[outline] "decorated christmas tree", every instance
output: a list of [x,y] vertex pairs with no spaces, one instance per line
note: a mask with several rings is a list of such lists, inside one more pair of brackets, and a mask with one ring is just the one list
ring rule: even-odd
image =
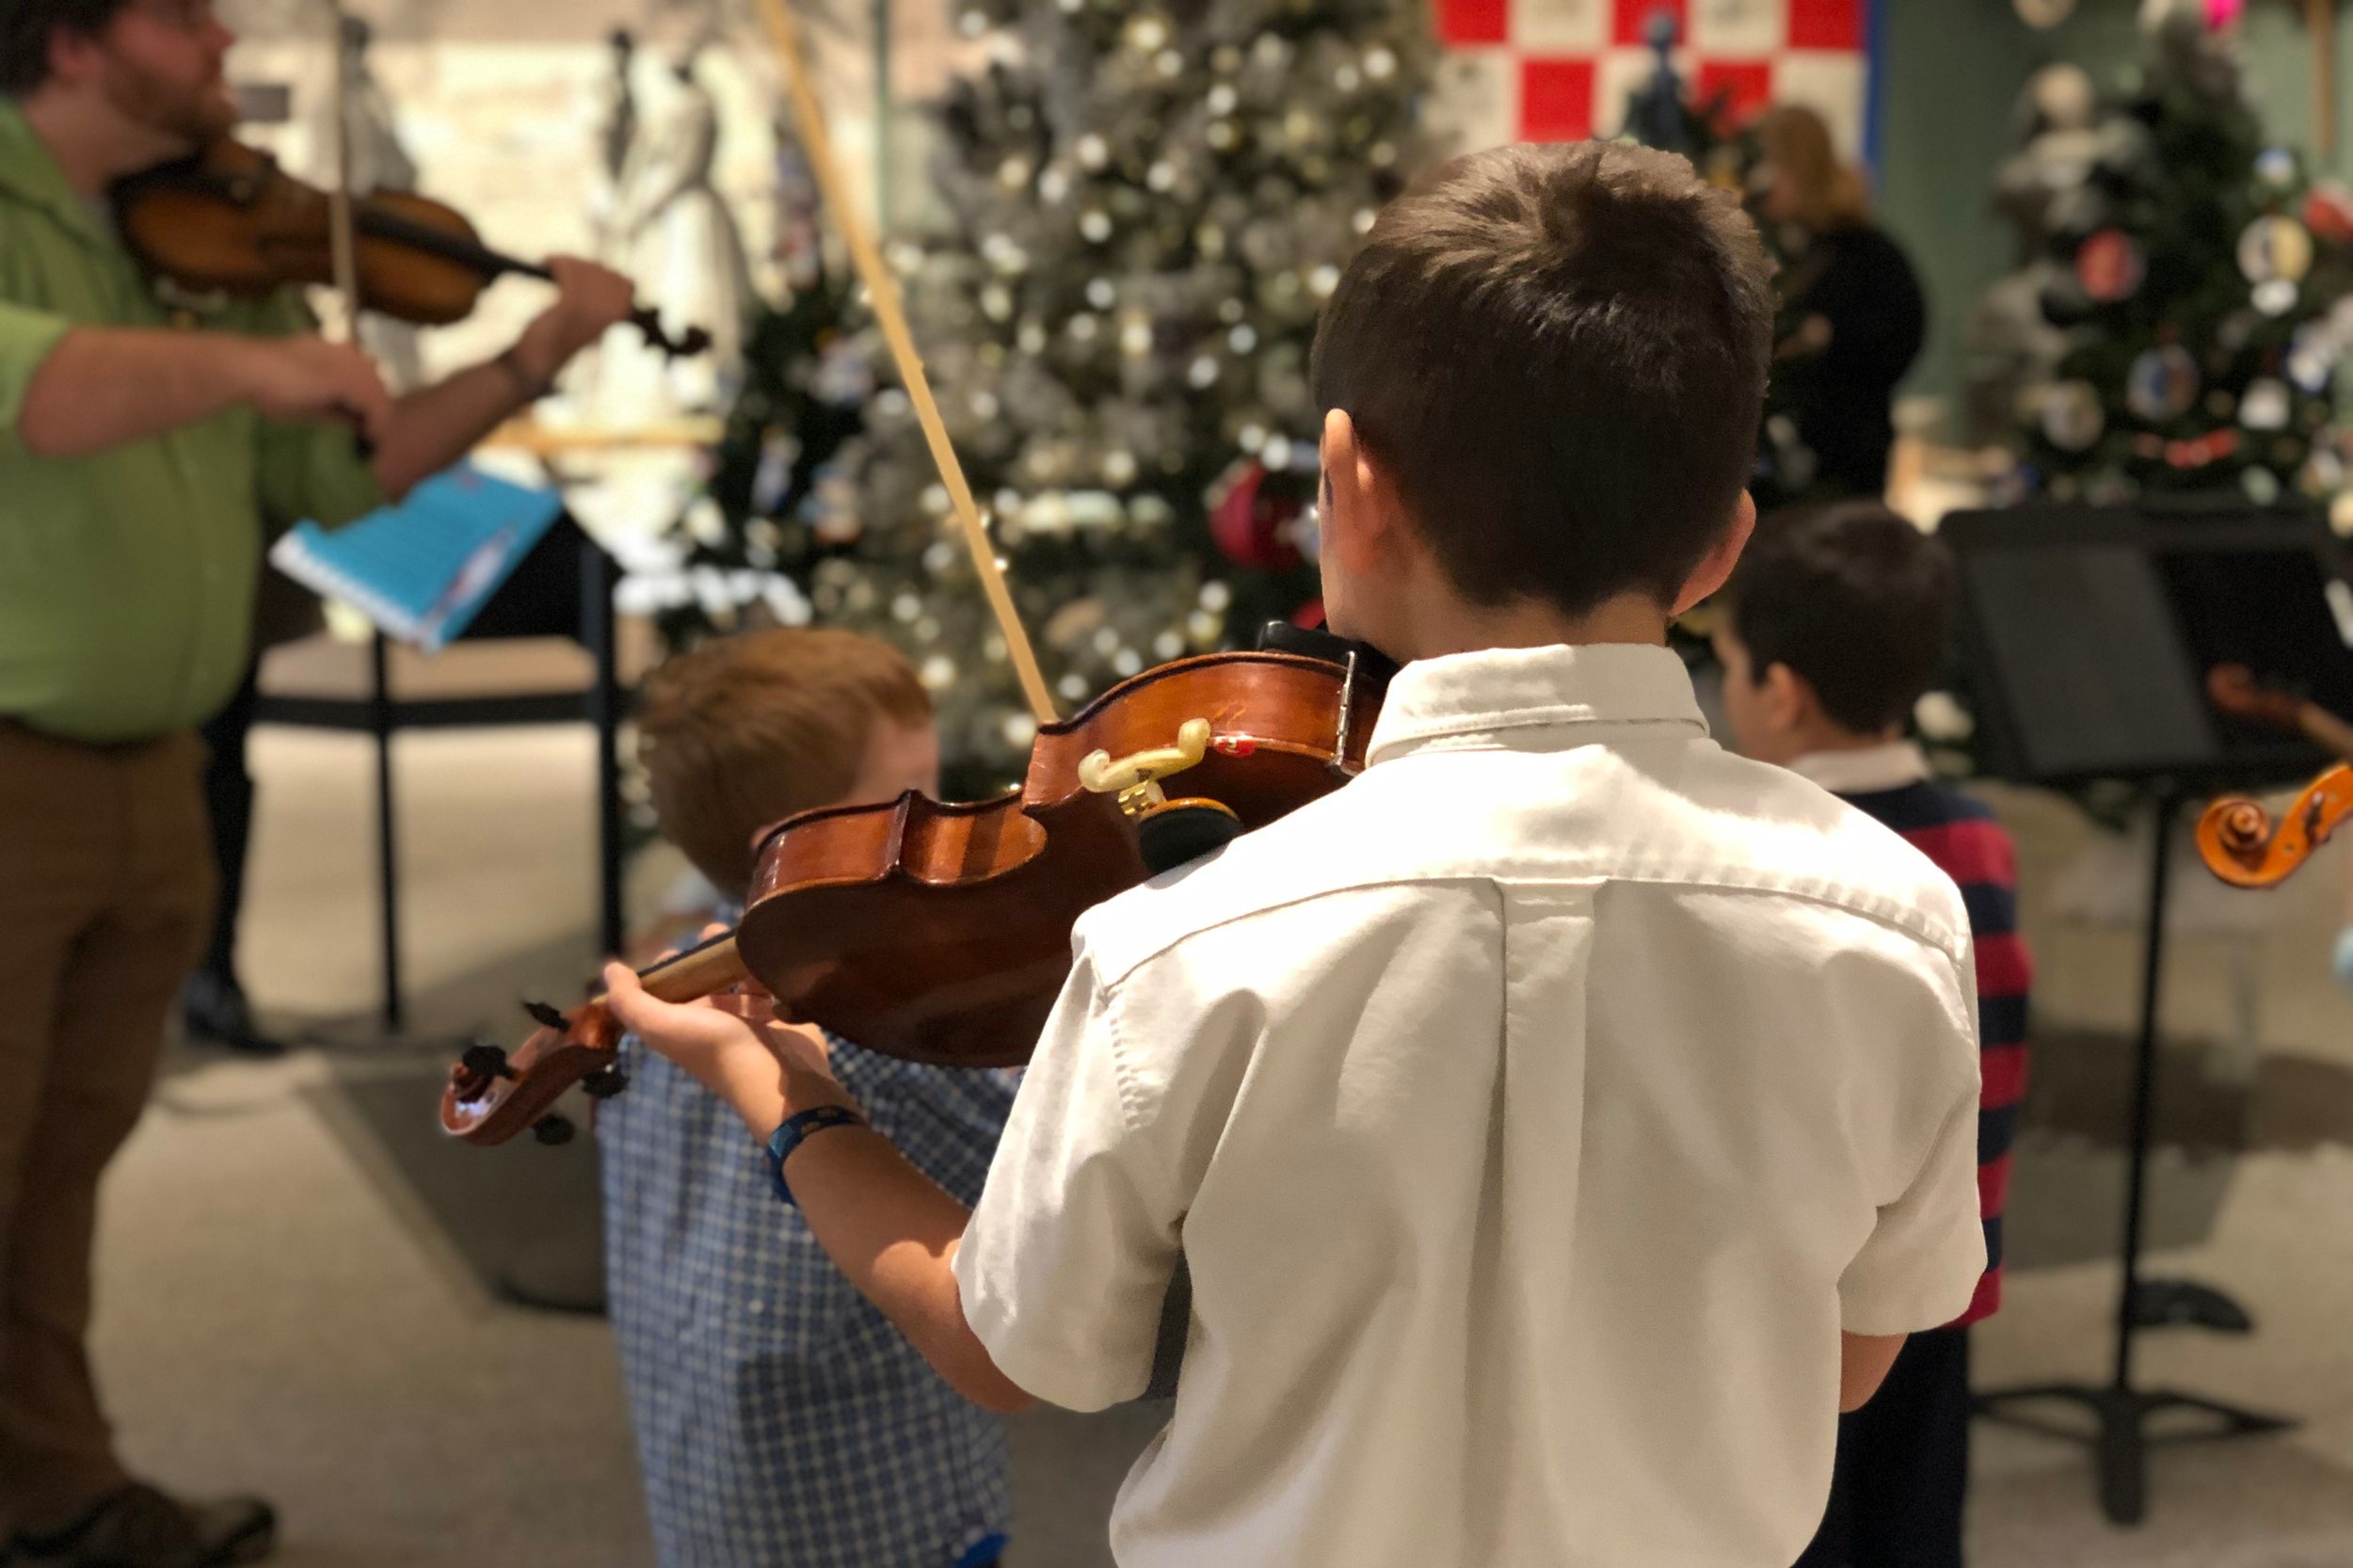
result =
[[[1192,652],[1250,644],[1266,618],[1315,616],[1312,514],[1319,424],[1306,374],[1316,313],[1378,210],[1425,157],[1415,119],[1434,61],[1420,7],[1399,0],[1186,0],[1154,7],[1120,0],[972,0],[958,15],[962,32],[995,43],[992,64],[955,85],[939,111],[936,232],[890,247],[929,375],[1063,712],[1145,666]],[[821,621],[881,634],[907,649],[938,704],[952,793],[973,793],[1017,777],[1033,730],[908,404],[871,330],[861,358],[883,377],[858,439],[811,475],[805,504],[779,525],[779,560],[792,562]]]
[[812,526],[819,481],[860,425],[876,383],[857,334],[867,318],[846,280],[827,265],[815,182],[796,139],[777,127],[777,255],[784,290],[782,304],[759,304],[744,330],[744,381],[714,448],[706,456],[702,489],[651,546],[636,552],[623,593],[625,604],[651,617],[665,649],[678,652],[709,636],[764,625],[803,623],[812,617],[805,584],[817,561],[846,543]]
[[2327,501],[2345,488],[2344,456],[2333,423],[2338,365],[2353,337],[2353,199],[2339,187],[2313,184],[2297,152],[2271,143],[2243,92],[2229,29],[2214,27],[2201,5],[2150,6],[2146,61],[2116,92],[2105,95],[2075,67],[2051,66],[2031,83],[2023,110],[2025,143],[1999,175],[1997,203],[2021,232],[2023,269],[1992,291],[1972,324],[1973,412],[1981,433],[2004,433],[2019,456],[2013,493],[2115,504],[2139,495],[2229,489],[2263,504],[2297,492]]

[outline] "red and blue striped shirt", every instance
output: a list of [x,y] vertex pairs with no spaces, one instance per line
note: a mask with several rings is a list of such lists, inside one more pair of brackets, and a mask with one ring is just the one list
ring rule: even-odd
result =
[[1964,1326],[1993,1314],[2001,1300],[2003,1223],[2016,1128],[2028,1074],[2027,1007],[2032,964],[2018,930],[2015,856],[2010,838],[1984,805],[1948,787],[1921,777],[1891,788],[1840,792],[1842,798],[1900,834],[1955,880],[1963,897],[1973,931],[1978,1000],[1982,1081],[1978,1128],[1978,1183],[1988,1264],[1970,1308],[1953,1326]]

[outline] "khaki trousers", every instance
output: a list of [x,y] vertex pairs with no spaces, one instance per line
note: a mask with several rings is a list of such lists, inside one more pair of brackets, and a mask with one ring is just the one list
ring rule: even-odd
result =
[[0,1541],[11,1527],[62,1523],[123,1481],[84,1345],[91,1312],[92,1246],[100,1176],[138,1119],[152,1083],[169,1014],[207,934],[216,880],[202,795],[202,744],[190,733],[108,748],[56,740],[0,720]]

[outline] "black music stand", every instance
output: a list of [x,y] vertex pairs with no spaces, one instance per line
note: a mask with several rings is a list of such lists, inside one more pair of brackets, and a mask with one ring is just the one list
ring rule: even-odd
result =
[[[2137,1387],[2132,1375],[2135,1336],[2144,1328],[2181,1325],[2249,1333],[2249,1316],[2221,1292],[2187,1281],[2143,1278],[2139,1259],[2153,1109],[2170,831],[2185,800],[2220,790],[2298,781],[2329,760],[2311,744],[2244,728],[2217,716],[2202,695],[2205,670],[2221,662],[2246,663],[2260,674],[2293,674],[2337,712],[2353,708],[2353,596],[2345,552],[2315,514],[2236,507],[2137,511],[2047,505],[1953,516],[1940,529],[1961,562],[1962,665],[1980,715],[1992,772],[2011,782],[2064,786],[2104,779],[2134,782],[2151,797],[2155,820],[2137,1024],[2115,1361],[2105,1384],[2057,1384],[1992,1390],[1976,1398],[1978,1415],[2093,1446],[2104,1512],[2113,1524],[2137,1524],[2145,1517],[2148,1448],[2154,1442],[2241,1436],[2284,1430],[2291,1422],[2192,1394]],[[2098,1423],[2089,1433],[2017,1413],[2014,1406],[2057,1400],[2087,1406]],[[2150,1433],[2150,1418],[2169,1410],[2197,1411],[2213,1419],[2193,1432]]]
[[621,700],[617,680],[613,594],[617,573],[614,561],[567,515],[557,519],[472,620],[459,640],[561,636],[585,647],[595,662],[595,674],[585,691],[418,700],[396,700],[389,691],[389,640],[380,631],[372,638],[371,690],[364,697],[262,696],[256,721],[366,732],[376,741],[377,852],[381,920],[384,1028],[396,1034],[403,1027],[395,808],[391,762],[392,735],[400,728],[520,725],[585,720],[598,736],[599,856],[600,872],[600,951],[616,953],[622,946],[622,820],[616,740]]

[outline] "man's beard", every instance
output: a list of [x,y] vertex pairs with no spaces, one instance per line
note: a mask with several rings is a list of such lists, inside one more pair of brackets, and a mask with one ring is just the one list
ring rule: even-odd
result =
[[235,109],[225,94],[218,73],[200,85],[184,88],[116,54],[111,56],[104,82],[105,96],[116,111],[134,123],[177,144],[182,151],[193,152],[230,132],[236,124]]

